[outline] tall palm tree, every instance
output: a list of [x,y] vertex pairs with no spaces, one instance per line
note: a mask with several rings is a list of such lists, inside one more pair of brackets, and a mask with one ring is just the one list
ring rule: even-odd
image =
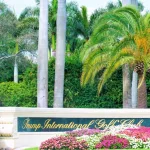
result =
[[[122,69],[123,73],[123,108],[130,108],[132,107],[131,92],[131,85],[130,72],[130,68],[128,64],[124,64],[126,65],[123,65]],[[122,0],[122,6],[131,5],[135,5],[136,7],[138,3],[137,0]],[[134,96],[135,99],[137,97],[133,95],[137,93],[136,92],[132,94],[132,98]],[[136,77],[137,76],[136,73],[132,74]]]
[[17,83],[18,83],[18,67],[17,58],[17,54],[19,51],[18,43],[16,43],[15,53],[16,57],[15,55],[14,69],[14,82]]
[[54,103],[53,107],[63,107],[63,102],[64,84],[64,76],[65,58],[66,40],[66,0],[58,0],[57,20],[57,33],[56,50],[56,56],[55,73],[55,79],[54,96]]
[[[146,70],[148,70],[150,66],[149,60],[150,58],[150,48],[149,44],[150,40],[150,15],[144,16],[146,17],[141,16],[139,12],[134,9],[130,7],[124,7],[111,12],[106,14],[100,18],[95,29],[93,34],[90,39],[86,46],[91,48],[85,48],[84,52],[83,63],[84,61],[83,71],[81,79],[82,85],[84,85],[89,81],[93,82],[96,75],[100,70],[105,69],[99,83],[98,87],[98,91],[100,92],[104,84],[107,80],[112,74],[114,72],[121,66],[125,64],[129,64],[133,66],[134,71],[138,73],[139,79],[138,97],[138,101],[137,108],[144,108],[147,106],[146,101],[147,103],[146,96],[146,89],[145,78]],[[99,25],[99,22],[103,22],[103,24]],[[109,38],[104,38],[107,36]]]
[[38,48],[38,66],[37,83],[37,107],[47,107],[48,105],[48,0],[40,0],[40,10],[39,27],[39,31]]

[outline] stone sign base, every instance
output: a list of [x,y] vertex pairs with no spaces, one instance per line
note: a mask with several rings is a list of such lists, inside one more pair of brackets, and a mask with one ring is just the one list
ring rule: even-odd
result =
[[21,147],[33,147],[38,146],[44,141],[50,138],[62,133],[64,130],[69,131],[78,128],[84,128],[84,127],[104,129],[111,126],[115,125],[124,124],[136,124],[140,126],[150,126],[150,109],[82,109],[60,108],[28,108],[6,107],[2,107],[0,110],[0,148],[9,148],[13,149]]

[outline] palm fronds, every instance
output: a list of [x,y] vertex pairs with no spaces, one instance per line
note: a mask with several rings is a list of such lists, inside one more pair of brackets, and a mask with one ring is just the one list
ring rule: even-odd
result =
[[96,76],[103,69],[103,73],[99,81],[98,88],[98,93],[100,93],[104,84],[118,68],[125,64],[132,64],[133,67],[137,62],[143,62],[144,64],[143,79],[145,76],[147,71],[150,67],[150,60],[148,56],[150,55],[150,15],[148,14],[144,17],[140,15],[140,13],[134,8],[129,6],[127,7],[122,7],[107,13],[100,17],[96,23],[94,29],[94,31],[89,40],[86,44],[81,53],[82,63],[83,61],[83,67],[81,79],[81,85],[85,86],[88,82],[93,83]]

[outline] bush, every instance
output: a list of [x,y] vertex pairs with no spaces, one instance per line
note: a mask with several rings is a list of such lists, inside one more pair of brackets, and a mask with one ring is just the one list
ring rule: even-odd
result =
[[36,87],[32,87],[25,84],[24,83],[24,82],[18,84],[13,82],[7,82],[5,83],[1,83],[0,86],[0,102],[2,106],[10,106],[27,107],[36,107]]
[[59,149],[66,150],[87,150],[88,146],[88,145],[85,140],[77,141],[78,140],[74,137],[72,137],[70,136],[69,138],[64,136],[60,136],[60,137],[49,139],[44,142],[41,143],[40,150],[61,150]]
[[[105,85],[99,97],[97,94],[97,82],[96,83],[92,85],[89,84],[85,87],[81,87],[80,83],[80,79],[82,70],[82,64],[79,59],[79,55],[75,54],[70,57],[66,57],[65,71],[64,94],[64,107],[68,108],[121,108],[122,106],[122,71],[121,69],[116,72],[112,77]],[[1,91],[0,92],[0,97],[3,102],[3,106],[26,106],[31,107],[35,106],[36,108],[36,102],[37,96],[36,98],[37,90],[37,67],[36,65],[32,65],[32,67],[28,68],[22,76],[21,75],[22,80],[23,81],[18,84],[12,83],[1,83],[0,86]],[[54,86],[55,66],[55,60],[54,58],[49,61],[48,88],[48,95],[49,99],[48,103],[49,107],[53,107]],[[100,80],[97,77],[97,81]]]
[[[1,69],[0,78],[0,83],[3,82],[9,82],[13,81],[14,77],[13,78],[14,72],[14,57],[9,57],[11,58],[3,59],[0,61],[0,71]],[[22,75],[29,66],[30,68],[32,63],[24,57],[20,55],[17,59],[18,65],[19,81],[21,81],[20,75]]]
[[129,141],[127,139],[116,136],[111,135],[107,135],[102,138],[100,143],[96,144],[95,148],[98,149],[106,149],[104,148],[113,149],[124,149],[129,147]]

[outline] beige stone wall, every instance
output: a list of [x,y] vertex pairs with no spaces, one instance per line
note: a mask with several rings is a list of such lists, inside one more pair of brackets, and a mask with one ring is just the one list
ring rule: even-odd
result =
[[41,142],[53,136],[56,136],[56,133],[52,132],[17,132],[17,117],[49,117],[78,118],[150,118],[150,110],[148,109],[75,109],[63,108],[65,109],[57,108],[24,108],[8,107],[0,108],[0,135],[1,133],[0,142],[0,148],[8,147],[13,148],[26,147],[39,146]]

